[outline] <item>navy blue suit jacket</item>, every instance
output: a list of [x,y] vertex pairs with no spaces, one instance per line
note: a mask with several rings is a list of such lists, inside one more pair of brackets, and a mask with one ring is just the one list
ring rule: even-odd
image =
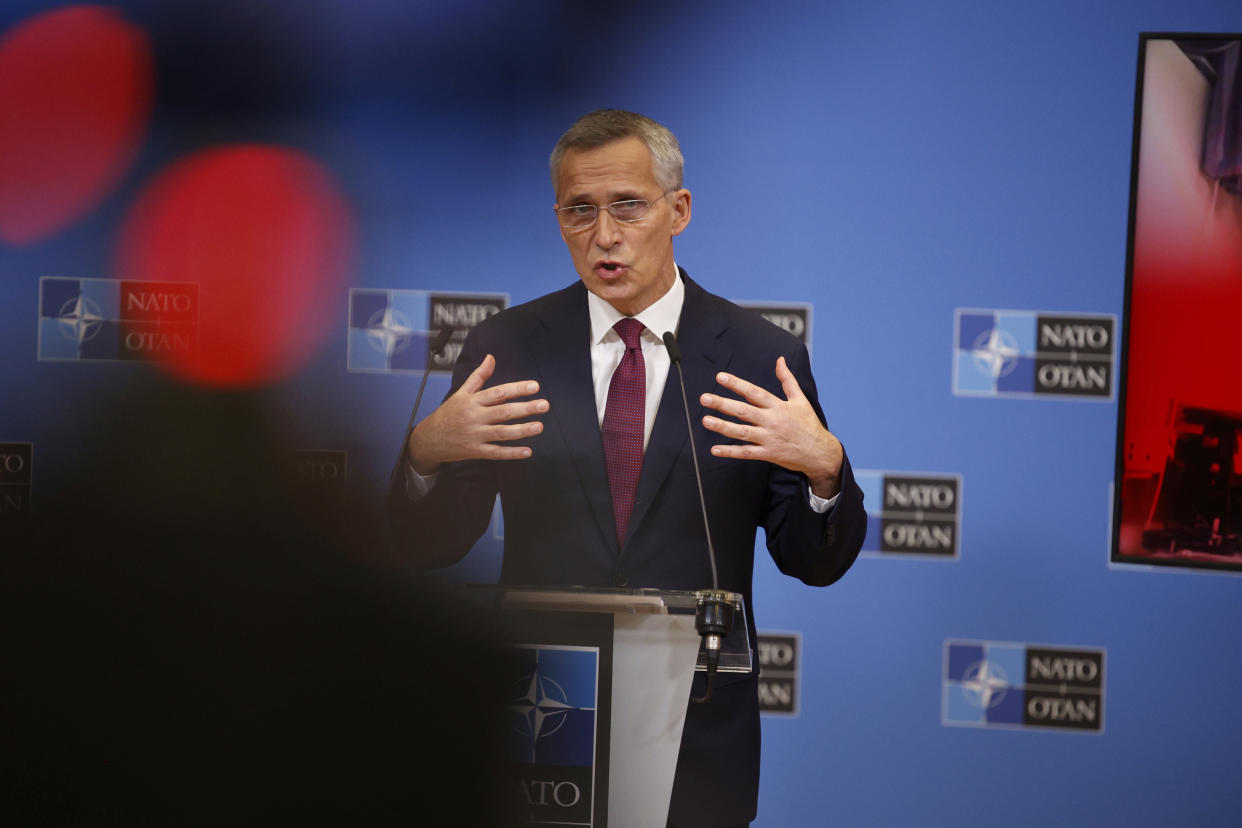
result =
[[[455,369],[454,391],[490,352],[497,359],[491,385],[534,378],[550,405],[541,435],[518,442],[532,446],[532,458],[520,461],[468,461],[444,465],[430,493],[410,502],[399,474],[389,500],[394,536],[401,550],[425,565],[445,565],[463,557],[488,526],[496,494],[500,493],[506,529],[501,582],[515,584],[650,587],[690,590],[711,587],[711,576],[676,367],[668,378],[645,454],[627,537],[617,544],[591,372],[589,315],[585,287],[580,283],[493,316],[471,331]],[[713,457],[708,447],[726,440],[702,426],[701,392],[721,392],[714,375],[724,369],[784,397],[775,376],[775,362],[782,354],[823,421],[806,348],[793,337],[756,314],[705,291],[681,272],[686,290],[678,334],[721,587],[743,594],[752,643],[755,635],[751,588],[756,530],[763,526],[769,551],[781,571],[812,585],[827,585],[841,577],[857,557],[867,527],[862,495],[845,460],[838,501],[826,516],[810,509],[806,477],[768,463]],[[742,823],[754,818],[758,790],[759,720],[755,674],[718,676],[711,703],[689,705],[669,819],[678,825]],[[699,675],[693,693],[704,691]]]

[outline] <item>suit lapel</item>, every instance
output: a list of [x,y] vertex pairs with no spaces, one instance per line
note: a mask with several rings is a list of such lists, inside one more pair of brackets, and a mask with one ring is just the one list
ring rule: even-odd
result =
[[[701,419],[705,412],[698,399],[701,394],[716,387],[715,375],[729,366],[733,349],[719,339],[729,326],[724,318],[711,312],[705,299],[704,291],[682,272],[686,290],[677,336],[680,349],[688,402],[695,433],[695,445],[701,461],[709,446],[710,433],[701,426]],[[686,419],[676,367],[671,365],[645,454],[629,530],[631,537],[641,523],[679,455],[689,449]]]
[[566,302],[555,304],[542,319],[532,338],[531,349],[538,366],[542,394],[549,402],[548,420],[558,428],[567,446],[582,488],[605,544],[615,558],[618,553],[615,526],[593,387],[590,347],[590,325],[585,288],[580,283],[563,292]]

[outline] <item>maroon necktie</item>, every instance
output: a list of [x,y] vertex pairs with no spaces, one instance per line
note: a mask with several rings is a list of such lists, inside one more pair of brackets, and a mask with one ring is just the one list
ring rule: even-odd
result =
[[602,426],[603,444],[619,546],[624,542],[636,492],[642,464],[645,410],[645,367],[641,349],[640,334],[645,327],[635,318],[622,318],[614,326],[626,349],[611,379]]

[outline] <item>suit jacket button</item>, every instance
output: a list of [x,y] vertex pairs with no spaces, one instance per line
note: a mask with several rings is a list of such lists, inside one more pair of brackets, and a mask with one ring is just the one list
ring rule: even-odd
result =
[[628,583],[628,577],[624,573],[618,572],[614,577],[614,585],[619,588],[625,587]]
[[836,525],[831,525],[826,527],[824,535],[824,547],[830,546],[836,541]]

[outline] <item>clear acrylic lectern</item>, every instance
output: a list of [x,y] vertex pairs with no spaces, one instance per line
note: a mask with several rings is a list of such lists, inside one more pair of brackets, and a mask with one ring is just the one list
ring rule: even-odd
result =
[[[522,825],[665,826],[694,670],[705,670],[694,618],[702,595],[694,591],[595,589],[465,585],[468,597],[501,614],[505,634],[518,653],[509,705],[513,728],[514,808]],[[753,659],[740,595],[733,594],[736,624],[722,646],[719,672],[750,672]]]

